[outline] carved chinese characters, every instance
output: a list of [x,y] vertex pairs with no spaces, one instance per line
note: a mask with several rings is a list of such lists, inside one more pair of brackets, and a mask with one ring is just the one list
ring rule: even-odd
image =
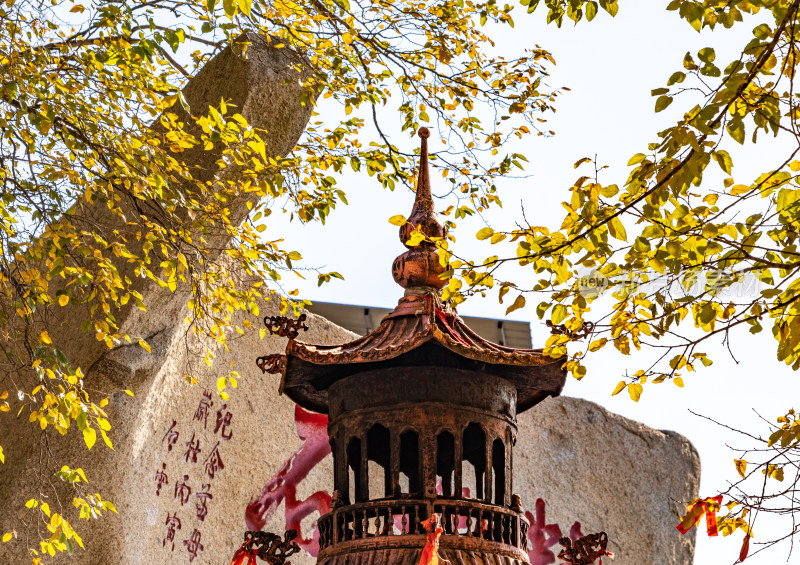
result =
[[[211,503],[214,498],[212,488],[214,481],[224,470],[223,445],[233,437],[233,414],[226,404],[221,404],[214,413],[213,409],[218,402],[209,391],[202,391],[197,404],[188,415],[187,424],[179,424],[178,420],[172,419],[162,435],[161,446],[165,459],[154,474],[155,495],[161,497],[165,494],[171,497],[163,524],[165,528],[161,546],[170,553],[182,550],[190,564],[205,550],[201,528],[213,507]],[[209,414],[214,419],[209,423]]]

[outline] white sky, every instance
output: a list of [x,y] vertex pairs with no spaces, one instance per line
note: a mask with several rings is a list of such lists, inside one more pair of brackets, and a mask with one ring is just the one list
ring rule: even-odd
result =
[[[683,54],[712,44],[717,49],[717,61],[733,58],[735,46],[748,40],[756,22],[741,25],[739,30],[696,33],[673,12],[664,12],[667,1],[624,1],[614,20],[602,11],[593,22],[575,27],[567,21],[562,29],[544,25],[544,12],[526,16],[519,5],[514,11],[516,30],[503,32],[501,50],[510,56],[536,43],[551,51],[557,60],[550,86],[568,86],[573,90],[556,102],[558,111],[548,126],[556,131],[556,137],[531,139],[524,147],[532,176],[503,185],[504,212],[491,215],[490,222],[512,222],[519,217],[522,202],[530,222],[557,227],[564,214],[559,202],[568,199],[567,189],[578,175],[572,164],[581,157],[597,154],[603,163],[612,165],[604,179],[622,185],[628,174],[624,166],[630,156],[642,150],[689,105],[678,98],[668,111],[655,115],[650,90],[664,85],[672,72],[682,69]],[[707,351],[715,361],[713,367],[684,376],[684,390],[669,383],[647,386],[639,403],[633,403],[625,392],[613,398],[610,393],[626,370],[635,371],[644,362],[612,351],[588,357],[589,376],[580,382],[568,380],[564,394],[589,399],[617,413],[659,429],[675,430],[690,439],[700,454],[703,469],[700,494],[711,497],[729,481],[738,478],[731,461],[741,454],[726,447],[726,443],[745,448],[750,444],[744,439],[690,414],[690,410],[757,433],[767,429],[752,410],[772,421],[791,407],[800,408],[798,375],[776,360],[774,341],[768,329],[756,337],[744,332],[734,336],[733,347],[738,364],[717,345]],[[286,237],[288,247],[302,251],[308,265],[341,272],[347,279],[317,288],[315,274],[299,287],[310,300],[393,307],[402,291],[391,279],[390,262],[403,250],[395,227],[386,222],[391,215],[408,213],[414,196],[405,189],[385,193],[368,175],[349,175],[342,182],[351,205],[335,210],[325,226],[302,226],[274,216],[265,237]],[[726,565],[735,563],[743,535],[739,532],[730,538],[707,538],[704,531],[698,535],[695,565]],[[780,141],[769,141],[758,149],[729,147],[735,161],[734,175],[739,183],[767,168],[771,152]],[[456,250],[467,255],[490,255],[487,248],[478,246],[472,235],[483,225],[478,221],[458,223]],[[503,318],[506,307],[491,298],[470,300],[459,309],[463,315]],[[513,313],[510,318],[532,322],[534,347],[542,346],[549,332],[536,318],[532,298],[527,308]],[[752,556],[746,561],[753,565],[769,565],[787,561],[789,547],[784,546]],[[757,522],[754,542],[778,535],[780,523]],[[407,150],[416,146],[419,140],[407,138]],[[797,563],[800,558],[796,552],[788,561]],[[444,182],[438,183],[439,192],[446,190]]]

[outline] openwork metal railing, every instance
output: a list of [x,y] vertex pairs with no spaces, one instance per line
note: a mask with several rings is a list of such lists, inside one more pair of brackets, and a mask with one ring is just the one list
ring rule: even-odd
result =
[[396,500],[374,501],[337,508],[321,517],[318,522],[321,549],[353,541],[379,538],[385,536],[425,535],[425,531],[420,524],[434,512],[440,515],[444,536],[482,540],[503,544],[527,551],[527,532],[529,525],[526,519],[520,514],[502,507],[480,503],[473,500],[436,499],[431,501],[421,500]]

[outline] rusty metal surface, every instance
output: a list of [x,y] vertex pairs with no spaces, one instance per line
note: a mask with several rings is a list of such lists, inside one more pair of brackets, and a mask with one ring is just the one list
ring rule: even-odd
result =
[[[434,241],[446,237],[446,230],[437,219],[432,198],[428,158],[427,139],[431,136],[428,128],[422,127],[418,132],[421,142],[419,173],[414,205],[406,223],[399,228],[400,241],[409,249],[394,260],[392,267],[393,278],[400,286],[407,289],[418,287],[440,289],[447,285],[447,278],[441,278],[446,269],[440,263]],[[407,243],[415,230],[426,238],[414,247]]]
[[523,350],[504,347],[484,339],[472,331],[455,312],[444,305],[434,291],[419,295],[406,296],[372,333],[345,344],[333,346],[307,344],[293,339],[286,345],[287,363],[280,389],[304,408],[324,413],[328,412],[327,388],[335,381],[349,375],[370,370],[370,363],[389,367],[392,360],[398,365],[433,365],[476,370],[505,378],[517,387],[518,412],[522,412],[547,397],[560,395],[567,374],[560,368],[565,359],[553,359],[544,355],[540,349]]
[[[418,565],[423,546],[417,544],[412,547],[395,547],[384,549],[363,550],[342,554],[321,552],[318,561],[318,565]],[[528,559],[522,559],[515,554],[496,553],[464,548],[451,548],[440,544],[439,550],[440,564],[444,560],[454,565],[464,564],[475,565],[527,565]]]
[[443,533],[439,543],[443,547],[510,555],[523,560],[527,549],[527,531],[529,524],[524,515],[505,508],[472,501],[444,499],[431,500],[396,500],[380,501],[351,505],[335,509],[321,517],[318,522],[321,552],[329,554],[350,552],[391,547],[421,547],[425,542],[426,532],[420,523],[434,513],[441,514]]
[[401,299],[394,311],[387,316],[373,332],[349,343],[334,346],[314,345],[294,340],[287,345],[287,353],[318,364],[353,363],[387,360],[398,356],[428,341],[434,341],[452,351],[471,359],[498,364],[511,364],[525,366],[551,365],[560,362],[542,354],[542,349],[513,349],[486,340],[472,331],[455,312],[445,306],[434,292],[421,295],[408,296]]

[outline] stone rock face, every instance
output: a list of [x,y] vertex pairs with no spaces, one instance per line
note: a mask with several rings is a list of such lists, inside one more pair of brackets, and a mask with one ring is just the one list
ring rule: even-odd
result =
[[529,510],[534,536],[531,560],[532,565],[546,565],[559,551],[558,536],[551,524],[558,524],[563,535],[568,536],[577,523],[583,535],[606,530],[609,536],[609,550],[616,554],[615,565],[640,564],[666,565],[691,564],[694,550],[694,535],[683,536],[675,529],[685,509],[685,502],[697,496],[700,471],[699,457],[689,441],[677,433],[656,430],[612,413],[589,401],[565,397],[549,399],[520,416],[518,440],[514,453],[515,461],[514,489],[521,495],[523,504]]
[[[283,157],[291,151],[302,134],[313,110],[313,104],[301,104],[301,99],[313,98],[300,84],[303,61],[300,55],[286,48],[275,48],[267,38],[252,34],[244,34],[207,63],[185,86],[183,93],[192,113],[197,116],[207,115],[209,106],[218,107],[223,99],[228,103],[228,114],[239,113],[246,119],[249,125],[260,130],[268,156]],[[183,318],[188,297],[184,288],[172,293],[148,279],[136,276],[131,264],[120,261],[117,266],[121,275],[133,281],[131,289],[141,293],[148,310],[144,312],[135,307],[133,301],[119,308],[115,315],[121,332],[148,340],[171,327],[175,320]],[[73,364],[86,370],[108,353],[105,344],[96,340],[93,333],[76,331],[74,318],[89,319],[89,313],[72,307],[52,309],[48,330]],[[221,183],[236,179],[237,169],[231,165],[220,172],[215,164],[222,156],[223,144],[217,144],[208,151],[199,146],[175,155],[190,166],[196,179]],[[87,228],[109,234],[115,231],[129,234],[128,241],[135,242],[136,224],[126,225],[118,216],[109,214],[106,204],[97,200],[91,204],[82,203],[73,220],[80,226],[83,221]],[[237,226],[248,214],[247,203],[254,198],[250,193],[244,193],[227,203],[231,223]],[[204,234],[209,250],[226,248],[231,240],[228,233]],[[119,205],[129,207],[132,216],[142,209],[155,217],[161,213],[159,207],[147,201],[137,201],[135,208],[124,200]],[[177,114],[190,134],[198,129],[179,104],[170,109]],[[207,256],[206,263],[213,261],[215,257]],[[58,291],[55,280],[51,291]],[[161,129],[157,120],[153,129]]]

